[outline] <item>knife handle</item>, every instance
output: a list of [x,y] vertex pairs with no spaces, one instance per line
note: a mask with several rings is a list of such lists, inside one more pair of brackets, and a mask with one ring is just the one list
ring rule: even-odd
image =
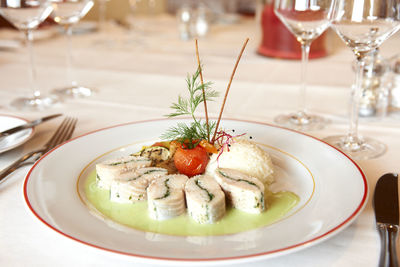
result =
[[381,238],[381,250],[379,262],[379,267],[398,267],[398,261],[396,249],[396,241],[399,227],[395,225],[383,223],[377,223],[378,230]]
[[[13,172],[20,167],[26,165],[25,162],[33,156],[36,155],[41,155],[41,150],[35,150],[37,151],[33,151],[26,154],[10,165],[4,169],[0,171],[0,182],[2,182],[9,174]],[[31,163],[33,162],[28,162]]]

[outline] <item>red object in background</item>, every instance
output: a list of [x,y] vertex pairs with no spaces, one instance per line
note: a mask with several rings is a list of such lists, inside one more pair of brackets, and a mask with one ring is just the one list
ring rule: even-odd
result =
[[[262,40],[257,52],[262,55],[270,57],[275,57],[287,59],[301,59],[301,48],[300,44],[293,35],[274,13],[274,6],[273,2],[265,5],[261,17],[262,36]],[[327,52],[325,44],[326,33],[324,33],[312,42],[311,45],[309,58],[317,58],[326,56]]]

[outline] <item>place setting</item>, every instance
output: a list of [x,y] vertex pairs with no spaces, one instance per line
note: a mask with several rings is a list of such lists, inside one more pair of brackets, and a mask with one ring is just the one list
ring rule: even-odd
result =
[[[78,0],[22,0],[0,2],[0,14],[25,35],[28,58],[7,52],[6,59],[15,62],[12,68],[0,61],[0,70],[14,79],[12,70],[17,67],[29,67],[27,80],[32,96],[21,98],[16,88],[5,89],[7,105],[0,117],[0,153],[5,163],[0,171],[0,209],[11,205],[10,219],[0,219],[0,227],[7,233],[21,233],[1,235],[10,252],[0,252],[7,265],[23,265],[28,263],[51,266],[68,251],[72,251],[62,264],[164,266],[246,266],[250,264],[257,266],[320,266],[323,262],[330,266],[399,266],[396,249],[399,220],[397,151],[400,147],[397,117],[389,117],[395,108],[395,57],[386,56],[397,49],[400,10],[397,1],[320,0],[312,1],[290,0],[221,2],[219,7],[215,2],[145,1],[153,10],[143,22],[150,20],[152,26],[159,24],[145,39],[153,40],[151,48],[136,49],[100,48],[92,43],[105,36],[112,41],[131,38],[132,32],[114,32],[110,29],[78,34],[73,29],[82,20],[97,20],[102,25],[112,15],[134,5],[136,14],[142,12],[140,1],[123,2],[123,7],[110,6],[110,1]],[[258,51],[250,44],[260,34],[259,29],[243,27],[257,23],[279,25],[290,35],[296,54],[280,54],[264,48],[264,38]],[[33,42],[32,33],[49,17],[63,33],[49,42]],[[336,53],[315,55],[313,46],[332,35],[343,43]],[[298,104],[294,112],[280,112],[273,102],[274,97]],[[275,76],[276,88],[265,78],[253,79],[263,65]],[[313,84],[315,76],[327,77],[337,75],[338,84]],[[182,38],[184,10],[192,17],[187,26],[190,34]],[[72,38],[79,49],[81,65],[74,65]],[[339,94],[348,102],[348,112],[336,108],[346,106],[333,101]],[[159,31],[168,36],[157,50],[155,44],[162,39],[151,35]],[[222,46],[219,36],[224,26],[231,32]],[[207,32],[200,34],[198,18],[206,19]],[[85,85],[82,77],[97,80],[95,87]],[[22,177],[14,172],[22,166],[28,166]],[[187,51],[190,45],[193,52],[176,57],[176,51]],[[314,67],[330,64],[331,73]],[[48,65],[37,68],[36,56]],[[289,94],[278,89],[288,85],[293,89]],[[26,229],[10,222],[19,220],[27,225]],[[295,79],[291,73],[300,73],[297,83],[288,84]],[[46,247],[46,254],[37,255],[34,249],[41,250]],[[38,126],[49,134],[38,134]],[[22,249],[22,256],[16,257],[15,252]],[[45,82],[46,68],[51,69]],[[59,82],[62,75],[68,83]],[[317,110],[333,111],[321,114]],[[348,123],[341,117],[348,116]]]
[[35,131],[34,127],[48,120],[61,116],[61,114],[56,114],[48,116],[29,122],[24,119],[18,117],[5,115],[0,115],[0,117],[2,129],[0,129],[0,153],[2,153],[12,149],[28,141],[34,135]]
[[[25,42],[28,53],[29,63],[28,84],[31,91],[31,96],[27,97],[20,97],[13,100],[9,105],[16,110],[22,110],[39,111],[53,107],[61,103],[67,98],[75,98],[91,96],[95,90],[82,86],[77,83],[72,64],[71,40],[72,32],[72,26],[78,22],[93,7],[93,1],[89,0],[79,1],[60,1],[56,0],[52,1],[42,0],[34,2],[29,0],[25,0],[18,4],[11,1],[6,1],[2,2],[0,12],[2,16],[25,36]],[[66,65],[66,72],[70,85],[66,87],[54,89],[51,94],[43,94],[38,85],[37,76],[33,46],[33,34],[38,28],[40,24],[49,18],[64,28],[67,42]],[[31,15],[27,16],[26,14],[30,9],[34,10]]]

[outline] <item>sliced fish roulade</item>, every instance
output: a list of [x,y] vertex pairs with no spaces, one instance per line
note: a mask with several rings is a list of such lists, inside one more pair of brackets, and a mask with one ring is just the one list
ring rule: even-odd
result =
[[96,164],[96,179],[98,187],[106,189],[110,189],[112,181],[118,179],[119,176],[124,173],[130,172],[139,168],[145,167],[149,167],[152,163],[150,159],[143,157],[130,156],[116,159],[108,160],[102,163]]
[[188,212],[191,217],[197,222],[202,224],[207,223],[213,223],[217,221],[223,217],[225,213],[225,195],[220,186],[215,180],[214,178],[208,175],[198,175],[188,180],[185,186],[185,192]]
[[147,189],[148,208],[149,216],[153,219],[159,220],[163,220],[175,217],[183,214],[186,210],[184,191],[184,187],[188,179],[185,175],[178,174],[176,175],[166,175],[158,178],[152,181]]
[[116,176],[116,178],[112,181],[110,189],[110,200],[115,202],[124,203],[132,203],[148,199],[146,190],[150,182],[158,177],[162,176],[167,174],[167,170],[162,168],[154,167],[147,167],[145,168],[141,168],[134,171],[126,172]]
[[264,187],[263,183],[256,178],[247,175],[237,170],[232,169],[220,168],[215,169],[215,179],[220,185],[223,189],[231,202],[233,207],[248,213],[261,213],[265,208],[264,191]]

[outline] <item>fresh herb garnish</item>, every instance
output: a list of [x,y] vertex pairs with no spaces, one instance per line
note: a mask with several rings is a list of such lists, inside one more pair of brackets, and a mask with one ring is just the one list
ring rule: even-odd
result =
[[198,178],[195,182],[195,183],[199,188],[207,193],[209,199],[208,202],[212,201],[213,197],[214,199],[214,194],[210,193],[206,188],[201,185],[199,180]]
[[166,186],[166,191],[163,196],[156,198],[154,199],[158,200],[166,198],[170,195],[170,188],[168,184],[168,183],[170,179],[169,178],[164,181],[165,188]]
[[225,173],[220,170],[217,171],[224,177],[231,180],[239,182],[244,182],[256,187],[259,189],[261,188],[255,183],[245,179],[236,179],[232,177],[231,177]]
[[[220,94],[210,88],[211,84],[210,82],[204,83],[198,49],[197,40],[196,41],[196,53],[198,64],[197,71],[191,77],[189,74],[186,80],[190,98],[186,99],[180,96],[179,95],[177,103],[173,103],[171,107],[174,111],[166,116],[170,118],[185,115],[191,116],[193,120],[189,125],[182,123],[178,123],[177,126],[169,128],[161,137],[161,139],[168,140],[176,140],[182,144],[187,148],[191,149],[198,145],[202,139],[213,145],[218,136],[217,135],[219,125],[227,98],[231,84],[241,57],[247,44],[249,39],[247,38],[244,43],[236,62],[227,87],[222,105],[217,122],[211,122],[208,120],[207,101],[211,101]],[[195,112],[200,103],[204,103],[206,122],[204,123],[195,117]],[[200,76],[200,82],[197,80]],[[212,140],[209,139],[212,134]]]
[[[179,123],[175,126],[168,129],[161,137],[163,140],[176,140],[181,143],[185,143],[188,148],[193,148],[203,139],[207,140],[209,135],[208,131],[213,132],[217,123],[209,121],[208,124],[195,117],[195,113],[198,106],[205,101],[211,101],[220,94],[216,91],[211,89],[211,83],[209,82],[202,84],[198,81],[200,73],[200,69],[199,67],[193,76],[188,76],[186,80],[189,93],[189,98],[178,97],[178,102],[171,105],[173,112],[165,116],[172,118],[173,117],[188,115],[191,116],[193,120],[189,125],[185,123]],[[204,91],[204,97],[203,94],[203,89]]]

